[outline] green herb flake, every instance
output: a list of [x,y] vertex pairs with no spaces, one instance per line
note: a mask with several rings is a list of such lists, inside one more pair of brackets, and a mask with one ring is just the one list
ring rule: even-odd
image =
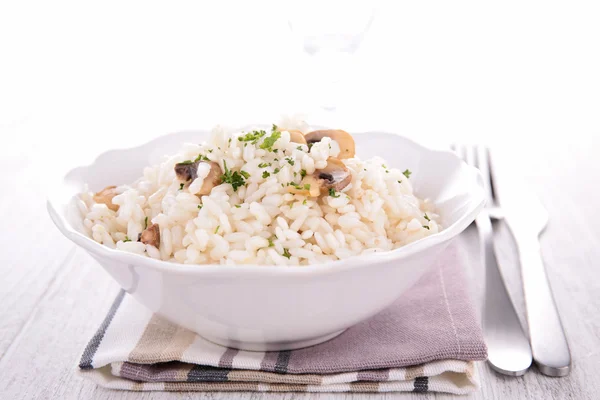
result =
[[252,144],[256,144],[260,139],[261,138],[267,134],[264,130],[260,130],[258,131],[256,130],[239,137],[238,138],[239,141],[249,142]]
[[218,225],[215,230],[214,232],[216,235],[219,230],[220,226],[220,225]]
[[275,174],[279,173],[280,172],[280,168],[275,168],[273,172]]
[[295,149],[302,151],[303,150],[302,146],[297,146],[297,148]]
[[307,171],[305,169],[301,169],[300,173],[302,178],[303,178],[307,175]]
[[425,229],[430,230],[430,227],[426,225],[423,225],[423,228],[427,228]]
[[199,154],[195,160],[194,160],[195,162],[202,161],[210,161],[210,159],[209,158],[205,156],[200,154],[200,156]]
[[406,178],[410,178],[410,175],[413,173],[408,169],[407,169],[402,173],[404,174]]
[[283,255],[285,257],[289,259],[290,259],[291,255],[289,252],[290,251],[286,248],[284,248]]
[[341,196],[338,193],[336,196],[336,192],[334,188],[330,188],[329,191],[329,196],[334,197],[332,198],[337,198]]
[[148,218],[146,215],[144,222],[144,229],[147,229],[148,225]]
[[273,149],[273,151],[272,149],[273,153],[278,153],[278,149]]
[[266,167],[271,165],[271,163],[261,163],[257,166],[260,168],[266,168]]
[[306,190],[310,190],[311,186],[310,184],[304,184],[304,189]]
[[382,167],[385,169],[387,169],[387,166],[384,164],[382,164]]
[[[213,149],[209,149],[208,152],[211,153],[213,152]],[[220,147],[219,148],[220,150]]]
[[264,139],[263,143],[261,143],[260,148],[263,149],[270,151],[274,151],[273,150],[272,148],[275,143],[281,136],[281,132],[280,132],[276,130],[277,126],[273,125],[273,129],[271,135],[268,137]]
[[124,238],[123,242],[131,242],[131,239],[128,238],[128,236],[125,236],[125,240]]
[[199,210],[202,209],[203,205],[199,204],[198,205],[197,207]]
[[428,216],[425,212],[424,217],[424,219],[428,221],[431,221],[430,217],[428,217]]
[[231,144],[232,138],[229,138],[228,143]]
[[[236,191],[241,186],[245,185],[244,175],[237,172],[233,172],[227,168],[225,160],[223,164],[225,172],[221,175],[221,179],[223,183],[227,183],[231,184],[234,191]],[[246,171],[241,171],[244,172]]]
[[274,244],[272,238],[269,238],[268,240],[269,246],[267,247],[274,247]]
[[388,173],[391,171],[387,170],[384,172]]
[[400,184],[403,182],[400,180],[396,181]]
[[286,160],[289,164],[293,166],[295,163],[295,161],[291,158],[286,158]]
[[184,186],[184,183],[180,183],[180,185],[179,190],[183,190]]
[[265,179],[269,177],[270,175],[271,174],[267,171],[263,171],[262,178]]
[[236,203],[235,208],[241,208],[241,205],[237,204]]
[[308,204],[307,203],[307,199],[304,199],[302,203],[304,205]]
[[240,170],[240,173],[243,177],[244,175],[244,178],[248,179],[250,177],[250,173],[247,172],[242,170],[241,172]]
[[185,165],[190,165],[194,163],[194,162],[190,160],[186,160],[178,164]]

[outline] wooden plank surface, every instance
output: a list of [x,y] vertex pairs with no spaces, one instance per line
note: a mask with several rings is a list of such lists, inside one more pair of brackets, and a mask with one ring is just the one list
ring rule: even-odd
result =
[[[290,399],[327,398],[344,399],[397,398],[398,394],[315,394],[199,393],[135,393],[105,390],[76,376],[76,364],[82,350],[102,319],[118,290],[118,286],[89,256],[62,237],[49,221],[40,191],[45,190],[37,164],[43,157],[43,149],[19,155],[24,160],[19,167],[0,175],[2,186],[15,188],[13,192],[2,197],[1,218],[11,229],[9,238],[4,229],[0,287],[0,394],[2,399],[60,398],[145,399],[224,399],[233,397],[243,399]],[[478,365],[483,388],[470,399],[538,399],[542,398],[579,399],[596,399],[600,389],[597,367],[600,363],[600,270],[596,266],[600,253],[600,227],[590,219],[600,201],[597,191],[589,183],[596,182],[598,176],[592,146],[596,144],[590,138],[572,147],[568,154],[560,151],[560,143],[549,144],[545,151],[533,154],[515,153],[506,148],[497,148],[499,163],[516,163],[548,209],[551,222],[542,240],[544,258],[571,347],[574,365],[572,373],[567,378],[547,378],[534,368],[522,378],[509,378],[496,374],[484,364]],[[523,302],[514,246],[505,227],[500,223],[496,228],[499,257],[513,299],[524,323]],[[478,258],[477,232],[471,227],[460,238],[463,250],[469,255],[469,281],[476,304],[480,304],[482,293],[482,270]],[[451,399],[455,396],[431,393],[426,395],[408,393],[400,396],[409,399]],[[1,153],[5,162],[9,151]],[[36,248],[29,246],[33,238]]]

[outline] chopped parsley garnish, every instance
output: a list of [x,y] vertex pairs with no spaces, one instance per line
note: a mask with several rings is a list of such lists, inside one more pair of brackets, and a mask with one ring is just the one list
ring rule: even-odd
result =
[[262,178],[265,179],[269,177],[270,175],[271,174],[267,171],[263,171]]
[[123,242],[131,242],[131,239],[128,238],[128,236],[125,236],[125,240],[124,238]]
[[205,156],[200,154],[200,156],[199,154],[195,160],[194,160],[195,162],[202,161],[210,161],[210,159],[209,158]]
[[400,184],[403,182],[400,180],[396,181]]
[[295,149],[302,151],[303,150],[302,146],[297,146],[297,148]]
[[283,255],[285,257],[289,259],[290,259],[291,255],[289,252],[290,251],[286,248],[284,248]]
[[280,168],[275,168],[273,172],[275,174],[279,173],[280,172]]
[[266,167],[271,165],[271,163],[261,163],[257,166],[260,168],[266,168]]
[[240,173],[243,177],[244,175],[244,178],[248,179],[250,176],[251,175],[247,172],[242,170],[241,172],[240,170]]
[[286,160],[289,164],[293,166],[295,163],[295,161],[291,158],[286,158]]
[[148,225],[148,218],[146,215],[144,222],[144,229],[147,229]]
[[293,175],[296,176],[297,176],[297,172],[294,172]]
[[424,219],[428,220],[426,221],[431,221],[431,220],[425,212],[424,217]]
[[295,203],[291,203],[290,206],[290,210],[293,208],[294,204]]
[[237,204],[234,206],[237,208],[241,208],[241,205]]
[[304,189],[306,190],[310,190],[311,186],[310,184],[304,184]]
[[336,196],[336,192],[334,188],[330,188],[329,191],[329,196],[336,198],[340,197],[340,196],[338,193]]
[[[211,153],[213,152],[213,149],[209,149],[208,152]],[[220,147],[219,148],[220,150]]]
[[220,225],[218,225],[215,230],[214,232],[216,235],[220,227]]
[[301,169],[300,173],[302,178],[304,178],[306,176],[307,172],[305,169]]
[[265,149],[269,151],[273,151],[273,146],[277,140],[281,137],[281,132],[278,131],[276,125],[273,125],[272,131],[270,136],[264,139],[263,143],[260,146],[261,149]]
[[251,142],[251,144],[255,144],[267,133],[263,130],[257,131],[256,130],[239,137],[238,136],[238,141]]
[[384,171],[387,173],[389,173],[389,170]]
[[197,207],[199,210],[202,209],[203,205],[199,204],[198,205]]
[[229,138],[228,143],[230,144],[232,140],[232,138]]
[[423,225],[423,228],[425,228],[429,230],[430,230],[430,227],[426,225]]
[[180,185],[179,190],[183,190],[184,186],[184,183],[180,183]]
[[274,245],[273,241],[273,237],[272,237],[268,239],[269,245],[268,247],[273,247]]
[[410,178],[410,175],[413,173],[409,170],[407,169],[402,173],[407,177],[405,178]]
[[278,158],[274,158],[274,161],[279,161],[279,159]]
[[186,165],[190,165],[193,164],[193,161],[189,160],[186,160],[184,161],[178,164]]
[[382,164],[382,167],[385,169],[387,169],[387,166],[384,164]]
[[[225,160],[223,163],[225,172],[221,175],[221,179],[224,183],[228,183],[232,185],[233,190],[236,191],[239,187],[244,185],[245,183],[244,175],[237,172],[233,172],[227,168]],[[244,172],[246,171],[241,171]]]
[[273,151],[272,149],[273,153],[278,153],[278,149],[273,149]]
[[307,199],[304,199],[302,204],[305,205],[307,204]]

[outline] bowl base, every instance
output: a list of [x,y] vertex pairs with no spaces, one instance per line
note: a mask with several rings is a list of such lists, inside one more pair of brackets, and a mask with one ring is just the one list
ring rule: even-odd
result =
[[274,351],[293,350],[313,346],[330,340],[336,337],[345,331],[345,329],[333,333],[310,339],[297,341],[273,342],[250,342],[227,339],[212,337],[211,336],[199,335],[203,338],[211,342],[225,347],[249,351]]

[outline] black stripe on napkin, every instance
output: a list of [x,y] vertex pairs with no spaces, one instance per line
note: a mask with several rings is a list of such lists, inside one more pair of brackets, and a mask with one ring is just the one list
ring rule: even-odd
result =
[[108,313],[97,331],[84,350],[79,366],[80,368],[85,370],[93,368],[92,362],[95,354],[105,334],[107,329],[111,322],[125,295],[125,291],[121,290],[115,299]]
[[414,387],[413,391],[416,392],[427,392],[428,390],[428,377],[416,377],[414,381]]
[[187,376],[187,382],[228,382],[228,375],[231,369],[227,368],[219,368],[207,366],[199,365],[195,365],[190,371]]
[[291,351],[280,351],[278,354],[277,360],[274,369],[275,372],[280,373],[287,373],[288,364],[290,359],[291,353]]

